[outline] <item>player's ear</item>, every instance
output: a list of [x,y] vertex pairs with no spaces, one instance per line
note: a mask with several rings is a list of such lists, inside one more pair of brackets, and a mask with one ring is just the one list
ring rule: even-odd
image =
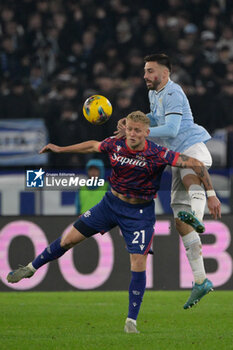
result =
[[167,78],[168,74],[169,76],[169,71],[167,67],[163,67],[163,78]]
[[148,127],[146,131],[146,135],[148,138],[150,131],[150,129]]

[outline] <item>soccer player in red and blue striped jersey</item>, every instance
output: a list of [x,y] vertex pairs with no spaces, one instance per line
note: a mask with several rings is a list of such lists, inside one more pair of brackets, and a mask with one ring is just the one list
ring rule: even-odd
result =
[[[56,240],[31,262],[26,266],[10,272],[7,277],[9,283],[15,283],[24,278],[31,277],[42,265],[60,257],[70,248],[99,232],[103,234],[118,225],[124,237],[130,258],[132,277],[129,288],[129,308],[124,330],[128,333],[138,333],[136,322],[146,285],[146,265],[147,255],[153,239],[155,221],[154,198],[158,190],[163,170],[167,164],[183,168],[187,167],[193,169],[201,180],[206,190],[213,190],[211,180],[207,170],[200,161],[162,147],[145,139],[149,134],[149,119],[143,112],[137,111],[128,115],[126,125],[126,139],[118,139],[114,137],[107,138],[103,142],[89,141],[70,146],[62,147],[51,144],[44,146],[40,153],[51,151],[58,153],[80,153],[103,152],[107,153],[111,162],[112,172],[110,177],[111,191],[107,192],[101,201],[81,216],[74,224],[70,232]],[[215,196],[212,205],[213,211],[220,212],[219,202]]]
[[[111,137],[104,140],[99,146],[99,150],[108,154],[111,163],[112,171],[110,179],[111,187],[116,191],[126,197],[132,197],[141,198],[146,200],[150,200],[154,198],[159,188],[161,178],[163,171],[167,164],[175,165],[178,157],[180,153],[173,152],[148,140],[145,140],[144,148],[140,152],[136,149],[132,149],[132,143],[136,141],[132,138],[129,140],[123,138],[119,139]],[[131,130],[131,124],[127,129]]]

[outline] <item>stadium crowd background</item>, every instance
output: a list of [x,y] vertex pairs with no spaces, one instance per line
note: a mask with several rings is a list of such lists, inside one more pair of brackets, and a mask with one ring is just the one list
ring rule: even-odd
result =
[[[126,1],[116,0],[97,2],[93,0],[57,0],[53,1],[39,0],[2,0],[0,6],[0,75],[1,79],[0,92],[0,119],[16,119],[43,118],[48,129],[50,142],[62,145],[66,145],[92,139],[102,140],[113,133],[119,120],[133,110],[139,109],[149,113],[149,105],[146,87],[143,78],[144,55],[157,52],[164,52],[171,56],[173,64],[172,80],[181,84],[189,99],[196,123],[203,125],[211,133],[220,128],[224,128],[232,138],[233,127],[233,0],[163,0],[149,1],[130,0]],[[110,100],[113,106],[113,115],[109,122],[101,126],[93,126],[86,121],[82,115],[82,106],[86,98],[93,94],[102,94]],[[58,158],[53,155],[49,161],[54,165],[77,165],[81,158],[77,154]]]

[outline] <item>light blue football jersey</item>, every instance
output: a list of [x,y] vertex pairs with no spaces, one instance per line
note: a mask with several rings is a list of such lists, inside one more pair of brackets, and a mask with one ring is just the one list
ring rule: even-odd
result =
[[207,142],[211,137],[209,133],[203,127],[199,125],[194,123],[192,112],[190,107],[189,102],[185,94],[180,86],[169,79],[168,83],[160,90],[158,92],[154,90],[150,90],[149,93],[150,108],[151,112],[147,115],[151,121],[151,127],[156,126],[160,126],[165,124],[165,117],[172,114],[176,114],[182,116],[180,127],[178,133],[175,137],[165,137],[161,138],[163,145],[172,150],[178,152],[182,152],[191,146],[197,143],[202,142]]

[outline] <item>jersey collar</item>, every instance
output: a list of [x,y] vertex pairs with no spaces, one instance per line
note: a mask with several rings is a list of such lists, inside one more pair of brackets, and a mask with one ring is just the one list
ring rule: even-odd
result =
[[159,90],[158,91],[154,90],[156,95],[160,93],[162,91],[171,83],[171,79],[169,78],[167,83]]

